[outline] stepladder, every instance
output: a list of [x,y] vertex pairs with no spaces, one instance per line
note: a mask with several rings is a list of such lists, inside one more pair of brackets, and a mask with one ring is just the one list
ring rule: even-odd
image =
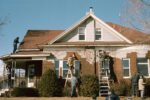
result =
[[68,69],[68,70],[65,83],[64,87],[66,87],[68,80],[72,77],[72,73],[71,69]]
[[[108,95],[108,91],[110,87],[109,79],[110,73],[109,64],[109,60],[105,59],[104,61],[99,63],[99,86],[100,84],[99,96],[107,96]],[[108,62],[108,64],[107,64],[106,63],[107,60]],[[105,65],[108,65],[108,68],[107,66]]]

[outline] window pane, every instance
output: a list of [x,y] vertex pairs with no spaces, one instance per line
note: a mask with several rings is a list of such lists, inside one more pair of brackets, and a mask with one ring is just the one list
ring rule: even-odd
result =
[[75,76],[79,78],[80,76],[80,62],[77,60],[75,60]]
[[137,64],[137,68],[138,72],[140,72],[145,76],[149,76],[148,73],[148,65],[142,64]]
[[59,68],[59,61],[55,61],[55,69],[58,68]]
[[137,63],[147,63],[147,58],[137,58]]
[[127,68],[128,66],[129,68],[129,60],[125,59],[123,59],[123,67]]
[[69,68],[67,64],[67,61],[63,61],[63,68],[69,69],[67,68]]
[[79,40],[85,40],[85,35],[79,35]]
[[107,77],[111,74],[110,73],[109,69],[102,69],[102,71],[101,75],[105,77]]
[[85,28],[83,27],[79,27],[79,34],[84,34],[85,32]]
[[[68,70],[63,70],[63,78],[66,78],[67,76],[67,74]],[[69,75],[69,77],[70,77],[70,76]]]
[[105,59],[104,63],[104,67],[105,69],[109,69],[109,60],[107,59]]
[[57,76],[58,78],[59,76],[59,70],[55,70],[55,72]]
[[123,72],[123,76],[129,76],[129,69],[124,69]]
[[101,39],[101,35],[95,35],[95,40],[100,40]]

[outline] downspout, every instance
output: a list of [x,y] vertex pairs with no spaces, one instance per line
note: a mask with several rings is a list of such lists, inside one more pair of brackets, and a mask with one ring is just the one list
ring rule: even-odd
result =
[[94,72],[96,76],[96,50],[94,46],[94,67],[95,71]]

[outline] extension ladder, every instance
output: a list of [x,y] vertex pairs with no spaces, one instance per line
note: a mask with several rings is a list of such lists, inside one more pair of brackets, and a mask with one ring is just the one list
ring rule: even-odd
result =
[[[105,63],[100,61],[99,64],[99,84],[100,88],[99,92],[99,96],[107,96],[108,94],[108,90],[110,87],[109,81],[109,77],[108,73],[110,73],[110,70],[109,69],[105,69],[104,64]],[[105,61],[105,60],[104,59],[104,61]]]

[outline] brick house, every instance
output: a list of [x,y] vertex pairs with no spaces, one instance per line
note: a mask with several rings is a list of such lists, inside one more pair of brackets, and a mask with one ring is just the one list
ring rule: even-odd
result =
[[[112,60],[105,60],[104,68],[111,71],[104,71],[105,77],[112,76],[112,80],[115,76],[115,80],[126,79],[130,79],[133,74],[138,71],[142,72],[146,78],[150,78],[150,61],[149,63],[150,55],[150,35],[139,31],[135,30],[119,25],[109,22],[105,22],[100,19],[94,15],[94,14],[91,8],[90,11],[83,18],[78,21],[71,27],[65,30],[28,30],[21,43],[18,48],[17,52],[12,54],[1,56],[0,59],[4,61],[6,65],[10,65],[14,69],[20,68],[25,70],[25,78],[27,87],[37,87],[37,83],[44,72],[49,68],[55,70],[58,77],[66,78],[66,74],[68,67],[66,63],[69,56],[74,54],[76,58],[74,63],[75,71],[77,77],[81,77],[86,74],[94,74],[99,75],[99,67],[100,55],[101,51],[105,51],[106,55]],[[11,76],[15,78],[16,80],[15,76]]]

